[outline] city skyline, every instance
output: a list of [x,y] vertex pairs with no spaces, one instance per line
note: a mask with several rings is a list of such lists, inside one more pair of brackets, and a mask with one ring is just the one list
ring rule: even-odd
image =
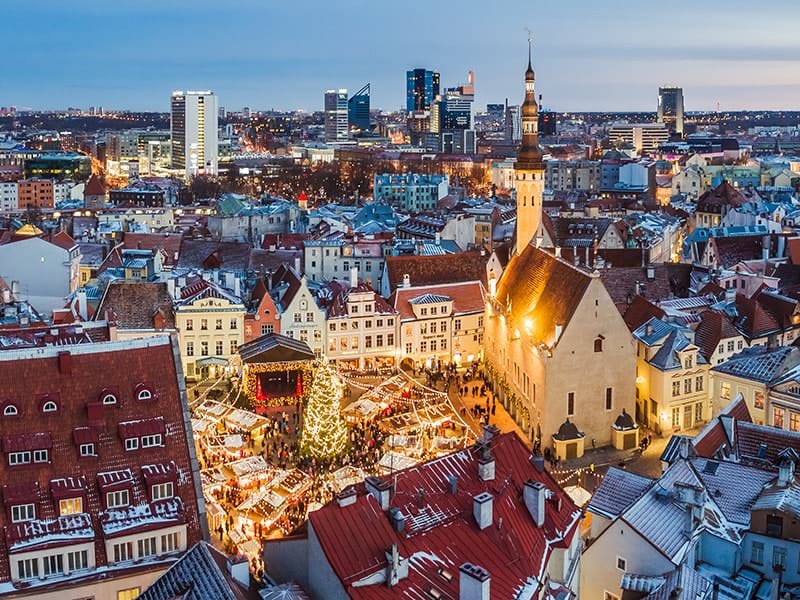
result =
[[[678,85],[685,89],[687,111],[716,109],[718,101],[722,110],[799,108],[800,72],[790,66],[800,52],[800,44],[793,35],[791,21],[779,19],[781,5],[790,8],[788,0],[775,1],[768,23],[759,7],[737,0],[718,6],[697,6],[687,0],[674,2],[669,21],[658,7],[623,1],[611,11],[582,0],[570,0],[548,8],[520,2],[485,15],[486,7],[469,0],[455,13],[445,5],[424,6],[427,21],[445,23],[450,36],[442,36],[439,27],[415,26],[418,20],[403,17],[423,10],[422,3],[411,0],[397,16],[389,8],[355,0],[334,6],[314,1],[302,13],[292,5],[273,5],[261,20],[256,2],[237,2],[220,13],[210,1],[159,3],[147,0],[131,5],[63,5],[49,0],[17,8],[20,18],[13,21],[35,25],[38,35],[35,44],[30,39],[31,28],[0,24],[0,33],[10,46],[22,49],[6,68],[0,104],[35,109],[98,105],[111,109],[168,111],[170,93],[176,89],[212,89],[227,109],[321,110],[324,89],[357,88],[370,81],[374,107],[392,111],[405,105],[405,71],[419,66],[441,72],[443,88],[461,84],[471,69],[475,72],[476,108],[494,102],[521,103],[516,79],[526,50],[526,25],[534,31],[534,61],[545,106],[560,111],[655,111],[659,85]],[[342,35],[330,25],[339,23],[359,35]],[[678,18],[691,10],[692,19]],[[144,30],[151,43],[142,44]],[[669,28],[673,19],[681,28]]]

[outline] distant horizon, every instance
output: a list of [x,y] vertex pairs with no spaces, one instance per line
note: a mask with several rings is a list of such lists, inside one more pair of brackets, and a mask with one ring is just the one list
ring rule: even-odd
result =
[[14,18],[0,21],[0,35],[16,55],[4,65],[0,105],[43,111],[102,106],[115,111],[166,112],[174,89],[212,89],[226,110],[321,110],[325,89],[346,87],[351,93],[370,81],[373,105],[392,112],[405,106],[405,71],[419,66],[440,71],[442,88],[461,84],[470,70],[475,72],[476,108],[506,100],[520,105],[523,95],[523,74],[527,61],[527,26],[533,30],[533,62],[537,75],[537,92],[544,95],[544,106],[559,112],[654,112],[659,86],[670,84],[684,88],[686,111],[719,112],[800,110],[800,44],[793,19],[781,18],[797,6],[790,0],[772,0],[768,13],[747,0],[727,0],[724,5],[673,0],[671,16],[692,15],[671,29],[659,4],[620,0],[612,7],[587,0],[564,0],[556,5],[517,0],[495,9],[475,0],[461,0],[456,11],[449,3],[408,0],[400,7],[355,0],[333,3],[311,0],[301,7],[291,3],[264,4],[253,0],[235,0],[222,10],[213,0],[139,0],[135,3],[70,3],[41,0],[13,6]]

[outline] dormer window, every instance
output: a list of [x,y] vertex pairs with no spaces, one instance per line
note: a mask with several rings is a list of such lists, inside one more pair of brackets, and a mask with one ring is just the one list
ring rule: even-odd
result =
[[32,504],[27,504],[13,505],[11,508],[11,519],[13,523],[17,523],[31,521],[35,519],[35,505],[31,503]]
[[152,398],[152,394],[150,390],[146,389],[142,389],[138,392],[137,396],[138,400],[149,400]]
[[19,414],[18,410],[16,406],[12,404],[9,404],[4,407],[3,411],[3,415],[6,416],[15,416]]
[[117,399],[115,395],[109,393],[104,395],[102,399],[102,403],[105,405],[113,405],[117,404]]
[[47,413],[57,412],[58,408],[57,404],[53,400],[48,400],[43,404],[42,408],[42,412]]

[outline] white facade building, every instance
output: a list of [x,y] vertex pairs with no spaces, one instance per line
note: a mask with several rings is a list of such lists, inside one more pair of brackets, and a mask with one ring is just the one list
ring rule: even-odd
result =
[[199,174],[216,175],[218,171],[218,99],[211,91],[177,91],[172,93],[171,104],[171,136],[172,168],[182,170],[187,178]]

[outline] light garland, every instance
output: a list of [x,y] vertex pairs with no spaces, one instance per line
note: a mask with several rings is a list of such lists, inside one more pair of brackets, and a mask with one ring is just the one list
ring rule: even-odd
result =
[[[270,406],[274,407],[290,405],[307,399],[307,391],[311,384],[314,375],[313,364],[309,361],[290,361],[286,362],[262,363],[248,363],[244,365],[243,382],[243,388],[253,407],[265,407]],[[291,396],[270,398],[268,402],[257,397],[258,375],[262,373],[296,371],[301,371],[302,377],[303,391],[300,397]]]

